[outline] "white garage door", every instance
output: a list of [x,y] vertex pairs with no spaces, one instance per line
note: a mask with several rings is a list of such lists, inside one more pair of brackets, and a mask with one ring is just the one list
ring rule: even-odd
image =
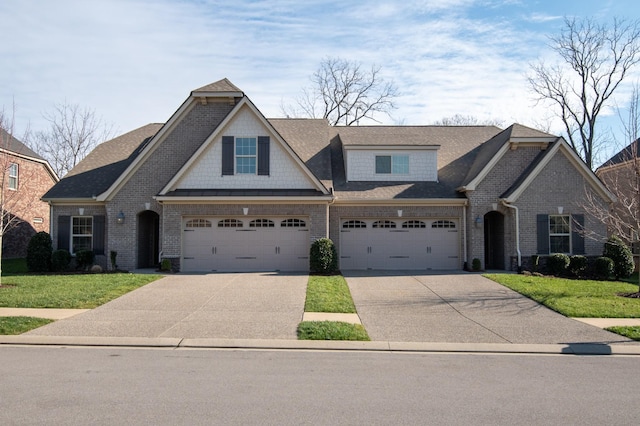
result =
[[399,270],[404,269],[427,270],[459,269],[459,238],[457,220],[453,219],[393,219],[345,219],[341,221],[340,246],[340,269],[380,269]]
[[207,217],[209,218],[183,218],[183,255],[182,270],[190,272],[204,271],[271,271],[275,270],[292,271],[307,271],[309,267],[309,252],[310,248],[308,218],[247,217],[237,218]]

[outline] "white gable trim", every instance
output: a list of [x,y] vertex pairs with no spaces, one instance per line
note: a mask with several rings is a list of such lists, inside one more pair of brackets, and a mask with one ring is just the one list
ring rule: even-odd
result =
[[610,202],[614,202],[616,198],[578,156],[570,147],[563,138],[558,138],[557,143],[555,143],[547,154],[536,166],[516,189],[511,193],[509,197],[503,198],[504,202],[511,203],[516,202],[522,194],[531,184],[534,180],[550,162],[553,157],[560,151],[564,154],[574,166],[596,191],[600,196]]
[[282,148],[290,155],[303,172],[307,176],[311,179],[317,189],[324,194],[330,194],[327,189],[310,171],[295,152],[291,148],[286,142],[246,96],[245,96],[217,127],[198,149],[176,174],[172,178],[159,193],[160,196],[167,195],[173,188],[197,160],[213,143],[227,126],[235,117],[245,104],[258,119],[262,125],[269,129]]
[[484,179],[500,160],[510,149],[510,145],[507,141],[500,149],[491,159],[472,181],[471,181],[465,186],[457,188],[457,190],[463,192],[472,191],[476,190],[477,187]]
[[136,158],[118,178],[106,191],[96,197],[96,201],[110,201],[123,186],[164,140],[177,123],[195,106],[195,98],[190,96],[163,126],[143,150]]

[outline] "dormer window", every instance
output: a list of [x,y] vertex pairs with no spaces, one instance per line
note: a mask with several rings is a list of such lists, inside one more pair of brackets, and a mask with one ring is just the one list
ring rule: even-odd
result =
[[248,175],[269,176],[270,168],[270,136],[246,137],[222,136],[222,175]]
[[409,155],[376,155],[375,160],[375,174],[409,174]]
[[236,138],[235,152],[236,174],[256,174],[257,156],[257,139],[248,137],[246,138]]

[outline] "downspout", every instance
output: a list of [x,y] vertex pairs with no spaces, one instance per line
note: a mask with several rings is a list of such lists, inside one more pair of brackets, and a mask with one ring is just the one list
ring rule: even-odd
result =
[[469,266],[468,261],[468,247],[467,249],[468,241],[467,218],[467,208],[466,203],[463,207],[463,225],[462,229],[464,230],[463,251],[463,257],[464,265]]
[[520,271],[522,265],[521,260],[520,240],[519,235],[519,210],[517,206],[509,204],[506,200],[501,200],[502,204],[506,207],[515,210],[516,234],[516,246],[518,261],[518,271]]

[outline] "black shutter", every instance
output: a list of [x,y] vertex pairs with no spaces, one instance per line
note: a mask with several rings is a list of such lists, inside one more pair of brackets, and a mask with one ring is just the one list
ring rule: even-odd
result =
[[70,251],[70,240],[71,220],[71,216],[58,216],[58,228],[57,249],[60,250],[64,249],[65,250]]
[[270,162],[269,158],[270,148],[270,138],[267,136],[258,136],[258,168],[257,175],[270,175]]
[[222,136],[222,175],[234,175],[234,136]]
[[537,250],[538,254],[549,254],[549,228],[548,215],[542,214],[537,214]]
[[105,255],[105,216],[100,216],[93,216],[93,250],[96,255]]
[[572,218],[572,250],[573,254],[580,255],[585,254],[585,243],[583,229],[584,231],[584,215],[580,214],[575,214],[571,216]]

